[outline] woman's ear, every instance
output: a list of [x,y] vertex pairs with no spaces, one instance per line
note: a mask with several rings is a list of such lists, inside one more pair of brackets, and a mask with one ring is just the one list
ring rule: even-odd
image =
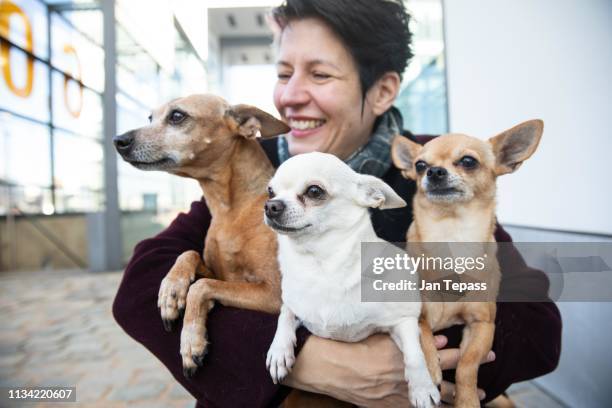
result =
[[366,97],[369,103],[372,107],[373,113],[377,116],[381,115],[389,109],[393,104],[399,92],[401,81],[399,74],[392,71],[390,71],[383,74],[382,77],[378,79],[368,92]]

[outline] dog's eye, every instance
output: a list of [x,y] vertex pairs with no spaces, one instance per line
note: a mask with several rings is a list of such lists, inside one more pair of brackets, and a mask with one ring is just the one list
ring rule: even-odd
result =
[[171,111],[168,117],[168,121],[172,124],[178,124],[182,122],[187,116],[185,113],[179,110],[175,110]]
[[269,198],[272,199],[275,197],[275,194],[272,188],[270,187],[268,187],[267,190]]
[[461,158],[458,163],[462,166],[466,168],[473,168],[477,166],[478,162],[474,157],[466,155]]
[[149,123],[153,122],[152,121],[152,115],[149,115],[148,118]]
[[421,160],[420,160],[415,163],[415,169],[417,173],[421,173],[425,171],[427,168],[427,163]]
[[325,192],[322,188],[316,185],[312,185],[307,188],[306,192],[306,196],[309,198],[314,199],[320,199],[324,196]]

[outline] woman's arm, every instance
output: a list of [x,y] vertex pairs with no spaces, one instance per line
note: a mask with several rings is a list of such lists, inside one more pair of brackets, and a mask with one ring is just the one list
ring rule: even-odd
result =
[[[210,345],[202,367],[200,367],[193,378],[187,379],[183,376],[181,358],[179,351],[182,321],[177,324],[172,332],[165,332],[157,304],[157,299],[160,283],[179,255],[188,250],[194,250],[201,254],[203,250],[205,235],[210,223],[210,215],[204,201],[194,202],[188,214],[180,214],[167,229],[156,236],[138,244],[126,269],[113,305],[113,313],[116,320],[128,334],[147,348],[165,365],[175,378],[204,406],[220,406],[247,407],[266,406],[280,403],[290,389],[273,384],[265,366],[265,357],[276,329],[277,316],[264,313],[227,307],[217,304],[211,312],[207,323]],[[298,352],[308,335],[305,330],[298,330]]]

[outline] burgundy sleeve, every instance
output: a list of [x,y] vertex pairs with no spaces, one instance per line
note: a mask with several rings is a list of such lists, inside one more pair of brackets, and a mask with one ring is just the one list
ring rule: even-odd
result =
[[[536,302],[498,302],[493,350],[496,354],[496,361],[480,366],[478,377],[478,386],[486,391],[486,402],[491,400],[506,390],[511,384],[535,378],[553,371],[558,365],[561,347],[561,317],[558,309],[554,303],[548,299],[548,280],[542,272],[528,267],[514,246],[504,246],[504,253],[498,255],[502,275],[501,290],[507,287],[515,286],[514,291],[520,286],[530,299],[540,299],[548,301]],[[449,337],[449,347],[459,347],[462,326],[455,326],[439,333]],[[512,242],[510,235],[498,225],[495,235],[497,242]],[[445,380],[454,382],[455,371],[444,371]]]
[[[162,280],[180,254],[188,250],[194,250],[202,253],[205,235],[210,223],[210,215],[204,201],[193,203],[189,213],[179,215],[168,228],[153,238],[143,241],[136,246],[132,257],[125,271],[113,305],[113,314],[117,322],[128,334],[154,354],[168,369],[177,381],[183,385],[198,401],[199,406],[212,407],[259,407],[279,405],[289,391],[289,388],[273,385],[265,366],[265,356],[276,330],[277,316],[269,314],[215,305],[209,316],[208,324],[209,348],[203,364],[192,379],[183,377],[181,359],[179,351],[182,321],[169,333],[164,330],[157,304],[158,291]],[[298,344],[296,352],[300,350],[309,334],[304,329],[298,331]]]

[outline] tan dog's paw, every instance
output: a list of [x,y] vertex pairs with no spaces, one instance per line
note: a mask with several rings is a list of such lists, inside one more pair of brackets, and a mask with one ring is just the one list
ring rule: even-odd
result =
[[274,384],[278,384],[290,371],[295,361],[294,350],[294,342],[283,342],[279,341],[275,338],[267,353],[266,366],[269,371]]
[[185,308],[188,289],[189,289],[190,283],[189,279],[185,278],[180,278],[174,277],[169,274],[162,280],[158,296],[158,304],[165,330],[169,332],[171,331],[174,323],[179,316],[181,311]]
[[440,365],[438,364],[430,369],[430,374],[432,378],[434,385],[439,386],[441,385],[443,378],[442,371]]
[[[411,403],[414,408],[428,408],[439,405],[441,400],[440,392],[427,375],[423,375],[422,378],[415,380],[414,378],[412,382],[408,384],[409,390],[409,398]],[[461,406],[460,404],[455,406]]]
[[185,377],[189,378],[193,376],[197,370],[198,366],[202,366],[204,358],[207,352],[208,341],[206,335],[206,329],[204,325],[197,323],[186,325],[184,325],[181,334],[180,353],[182,357],[183,371]]

